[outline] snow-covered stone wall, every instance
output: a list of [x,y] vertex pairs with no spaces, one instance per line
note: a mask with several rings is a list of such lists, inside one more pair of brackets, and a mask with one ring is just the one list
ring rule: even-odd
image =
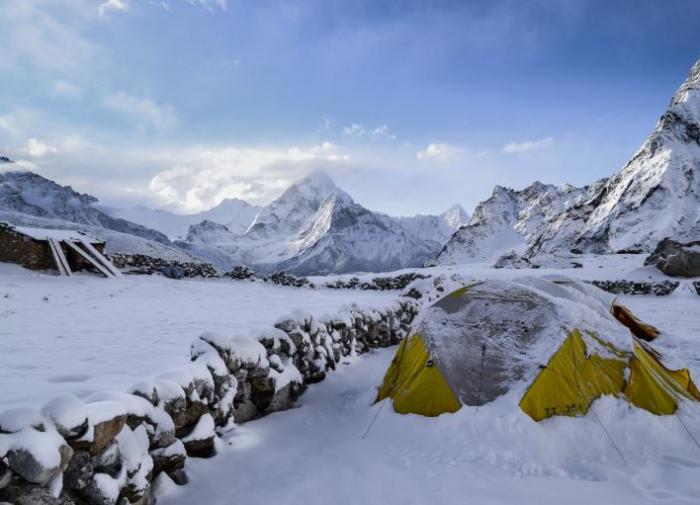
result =
[[412,298],[401,298],[390,307],[380,310],[352,306],[331,317],[317,319],[308,314],[297,313],[281,319],[270,329],[253,336],[226,336],[204,333],[191,345],[191,362],[180,368],[135,385],[129,392],[104,391],[96,393],[84,400],[71,395],[58,396],[39,409],[21,408],[0,413],[0,503],[43,505],[121,505],[150,503],[153,488],[188,482],[184,468],[187,457],[212,457],[216,454],[217,437],[235,428],[236,424],[276,411],[288,409],[309,384],[323,380],[327,373],[351,358],[372,348],[396,344],[407,335],[420,306]]

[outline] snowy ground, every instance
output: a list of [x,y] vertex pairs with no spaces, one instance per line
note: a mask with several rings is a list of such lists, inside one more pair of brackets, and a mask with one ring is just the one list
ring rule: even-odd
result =
[[[562,502],[573,504],[685,504],[696,503],[700,494],[700,451],[681,424],[681,419],[700,440],[700,407],[686,404],[677,416],[658,417],[611,398],[600,399],[593,407],[603,426],[591,415],[577,419],[558,417],[536,424],[518,408],[519,395],[508,394],[481,408],[464,408],[457,413],[436,418],[395,415],[389,403],[371,406],[378,386],[395,350],[387,349],[365,356],[329,375],[325,382],[312,386],[302,398],[298,409],[274,414],[237,428],[227,443],[222,443],[219,455],[210,460],[188,460],[189,485],[179,488],[164,486],[158,505],[188,505],[194,503],[225,505],[240,501],[250,505],[277,503],[289,505],[414,504],[536,504]],[[664,331],[655,344],[669,362],[682,362],[700,379],[700,298],[686,291],[669,297],[621,297],[621,301]],[[377,412],[377,422],[364,437]]]
[[[182,487],[161,486],[159,505],[228,505],[240,501],[249,504],[322,505],[383,504],[546,503],[696,503],[700,492],[700,451],[683,427],[682,420],[700,440],[700,407],[685,404],[678,416],[657,417],[609,397],[594,403],[594,409],[615,445],[592,414],[580,419],[553,418],[537,424],[518,409],[519,392],[508,393],[491,404],[432,419],[394,414],[389,403],[372,405],[376,391],[395,349],[385,349],[363,357],[329,375],[324,382],[310,387],[300,400],[300,407],[239,426],[219,448],[219,455],[209,460],[188,460],[189,485]],[[99,389],[126,389],[136,381],[181,366],[188,358],[189,344],[202,330],[248,335],[297,308],[319,315],[335,311],[348,302],[377,306],[392,302],[398,293],[295,289],[226,280],[173,281],[159,277],[129,277],[112,281],[90,276],[67,279],[30,272],[0,263],[0,410],[19,404],[37,406],[57,393],[72,392],[82,396]],[[620,297],[641,317],[664,331],[654,344],[670,366],[688,366],[696,380],[700,379],[700,298],[685,284],[669,297]],[[663,280],[662,274],[641,266],[643,258],[632,256],[607,259],[586,258],[584,270],[493,270],[484,265],[429,269],[432,274],[458,274],[464,279],[560,273],[586,279]],[[366,432],[376,415],[376,422],[365,437]]]
[[232,336],[251,336],[258,329],[268,328],[279,318],[299,309],[317,316],[336,312],[341,306],[353,302],[361,305],[382,306],[394,300],[397,293],[361,292],[299,289],[232,280],[171,280],[158,276],[126,276],[122,279],[106,279],[89,275],[67,278],[32,272],[0,262],[0,410],[21,405],[39,407],[46,400],[57,394],[71,392],[83,397],[97,390],[125,390],[140,380],[180,367],[188,362],[190,343],[205,330]]

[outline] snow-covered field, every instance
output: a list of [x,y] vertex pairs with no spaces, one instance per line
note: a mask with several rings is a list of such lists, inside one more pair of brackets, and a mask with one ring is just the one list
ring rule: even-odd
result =
[[121,279],[106,279],[89,275],[67,278],[32,272],[12,265],[0,263],[0,410],[20,405],[38,406],[56,394],[70,392],[82,397],[98,390],[125,390],[139,381],[182,366],[189,361],[189,346],[203,331],[210,331],[231,336],[252,336],[256,330],[268,328],[279,318],[298,309],[318,316],[335,312],[348,303],[375,306],[388,304],[395,299],[396,293],[334,291],[288,288],[244,281],[220,280],[170,280],[160,276],[128,276]]
[[[518,408],[519,394],[508,394],[488,405],[434,418],[395,414],[389,403],[372,405],[376,389],[396,350],[383,349],[329,375],[325,382],[311,387],[300,400],[300,408],[275,414],[237,428],[212,460],[188,460],[189,485],[179,488],[161,486],[159,505],[189,505],[195,503],[226,505],[240,501],[250,505],[277,503],[291,505],[360,504],[526,504],[559,503],[582,504],[696,504],[700,493],[700,449],[685,431],[679,417],[700,440],[700,407],[685,404],[678,416],[659,417],[629,406],[623,401],[605,397],[594,404],[595,413],[619,449],[620,455],[593,414],[582,418],[557,417],[536,424]],[[700,297],[683,292],[669,297],[622,297],[622,301],[664,331],[654,344],[665,356],[686,364],[696,378],[700,376]],[[377,414],[376,422],[364,436]]]
[[[700,406],[684,404],[678,416],[659,417],[629,406],[623,401],[605,397],[594,404],[594,415],[574,419],[557,417],[536,424],[517,407],[522,391],[517,389],[478,409],[466,407],[455,414],[433,418],[396,415],[388,403],[372,405],[378,385],[396,349],[385,349],[361,357],[329,374],[324,382],[311,386],[299,401],[299,407],[239,426],[219,443],[219,455],[209,460],[187,460],[188,486],[176,487],[162,478],[157,482],[159,505],[228,505],[240,501],[251,505],[276,503],[294,505],[382,503],[386,504],[543,503],[696,503],[700,492],[700,450],[682,424],[700,441]],[[179,367],[188,360],[189,343],[205,329],[230,335],[250,335],[297,308],[318,315],[337,311],[345,303],[380,306],[393,302],[397,292],[289,288],[227,280],[170,280],[157,276],[111,280],[85,275],[69,279],[31,272],[0,263],[0,410],[17,405],[39,406],[55,394],[70,392],[83,396],[100,389],[124,390],[139,380]],[[654,344],[671,367],[687,366],[697,381],[700,377],[700,299],[686,282],[671,297],[621,296],[621,300],[643,319],[663,330]],[[584,259],[585,268],[573,270],[494,270],[484,265],[433,268],[422,272],[472,279],[558,273],[586,279],[663,280],[656,270],[642,267],[640,256]]]

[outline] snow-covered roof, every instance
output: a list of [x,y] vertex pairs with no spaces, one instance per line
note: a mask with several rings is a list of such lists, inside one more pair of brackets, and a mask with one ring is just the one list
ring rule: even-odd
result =
[[14,226],[13,229],[18,232],[38,240],[46,240],[50,238],[53,238],[60,241],[67,240],[72,240],[76,241],[88,239],[91,242],[101,242],[101,240],[78,230],[42,228],[19,226]]

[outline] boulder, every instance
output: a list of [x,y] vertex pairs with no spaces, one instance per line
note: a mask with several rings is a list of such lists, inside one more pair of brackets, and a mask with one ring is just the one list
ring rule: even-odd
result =
[[0,434],[6,434],[17,433],[25,428],[30,427],[39,431],[44,431],[44,420],[40,412],[33,408],[21,407],[7,410],[0,413]]
[[150,451],[150,454],[153,460],[153,469],[154,475],[164,472],[171,474],[178,470],[183,470],[187,456],[186,450],[183,444],[180,440],[177,440],[168,447],[160,448]]
[[18,481],[0,491],[0,502],[16,505],[76,505],[76,502],[71,497],[64,495],[57,497],[53,496],[51,490],[45,487]]
[[46,418],[52,421],[57,430],[65,439],[70,440],[80,437],[86,433],[89,429],[88,414],[85,404],[77,397],[71,394],[66,394],[55,397],[45,404],[41,410],[42,415]]
[[655,250],[644,262],[645,266],[654,265],[665,274],[674,277],[700,277],[700,241],[681,243],[667,238],[658,243]]
[[190,433],[185,436],[181,439],[186,450],[188,456],[195,457],[212,457],[215,453],[215,422],[211,415],[207,414],[201,417]]
[[496,269],[508,268],[511,269],[516,269],[539,268],[527,258],[516,253],[516,251],[511,251],[504,254],[497,259],[493,266]]
[[252,400],[244,400],[237,405],[234,409],[233,414],[233,418],[236,423],[244,423],[257,417],[259,414],[258,408]]
[[21,431],[10,435],[3,435],[7,451],[5,455],[7,463],[13,472],[29,482],[41,485],[46,485],[57,475],[66,469],[74,452],[56,431],[41,432],[28,427]]

